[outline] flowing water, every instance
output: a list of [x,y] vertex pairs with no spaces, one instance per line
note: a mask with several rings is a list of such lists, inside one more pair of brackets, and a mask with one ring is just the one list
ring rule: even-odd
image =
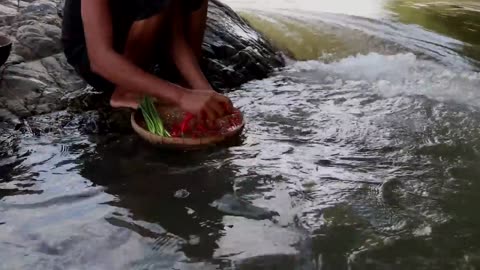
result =
[[233,7],[292,59],[286,67],[264,80],[250,82],[229,94],[245,114],[248,124],[242,140],[231,147],[186,154],[164,152],[152,148],[133,136],[116,135],[88,137],[67,129],[68,137],[26,135],[11,152],[0,154],[0,269],[315,269],[330,270],[353,269],[480,269],[480,216],[477,208],[480,204],[480,16],[480,1],[326,0],[227,0]]

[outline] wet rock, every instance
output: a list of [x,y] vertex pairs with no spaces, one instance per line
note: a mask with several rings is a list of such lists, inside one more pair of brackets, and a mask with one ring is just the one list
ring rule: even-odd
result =
[[40,23],[33,25],[24,25],[18,28],[16,38],[20,46],[16,45],[15,52],[20,55],[26,60],[36,59],[49,56],[61,52],[61,45],[59,41],[60,40],[61,32],[60,28],[42,23]]
[[[0,130],[3,130],[0,134],[0,159],[2,159],[7,158],[12,156],[17,152],[18,144],[18,137],[16,136],[15,135],[11,129],[8,129],[6,123],[0,121]],[[2,167],[4,166],[0,164],[0,175],[6,175],[1,173],[5,172],[4,171]]]
[[262,208],[255,206],[248,202],[231,194],[226,194],[221,198],[213,202],[211,206],[216,208],[220,211],[230,215],[246,217],[247,218],[259,220],[266,219],[271,219],[275,216],[278,216],[278,213]]
[[250,80],[264,78],[270,74],[274,69],[284,65],[284,60],[260,34],[253,29],[229,7],[215,0],[210,2],[209,14],[203,49],[204,49],[204,64],[207,77],[216,88],[224,89],[238,86]]
[[63,54],[57,54],[52,56],[33,61],[25,62],[8,66],[3,70],[0,85],[0,108],[8,110],[14,115],[18,117],[26,117],[34,115],[45,114],[60,110],[67,109],[67,103],[62,102],[64,96],[71,92],[85,88],[85,83],[77,76],[73,70],[67,63]]
[[60,41],[61,33],[61,19],[58,15],[56,1],[40,0],[41,1],[21,2],[19,6],[16,1],[4,1],[0,3],[0,6],[8,7],[9,13],[3,18],[3,22],[0,26],[0,30],[11,37],[14,41],[13,52],[12,59],[20,59],[24,61],[34,60],[60,53],[62,50]]
[[14,115],[9,111],[5,109],[0,109],[0,121],[2,122],[6,122],[6,123],[10,122],[12,124],[16,125],[20,123],[20,120]]
[[121,133],[123,134],[131,132],[130,117],[129,110],[119,109],[105,109],[103,110],[93,110],[85,112],[81,114],[77,115],[76,119],[77,125],[81,133],[86,134],[98,134],[117,133]]
[[174,195],[175,198],[180,199],[184,199],[190,196],[190,192],[184,189],[180,189],[182,190],[177,190]]
[[[63,9],[63,0],[44,0],[32,1],[0,0],[0,32],[8,35],[13,41],[12,54],[5,65],[0,68],[0,115],[5,121],[13,123],[19,119],[54,113],[58,111],[66,110],[72,114],[77,114],[79,119],[85,119],[77,123],[90,123],[97,121],[97,125],[104,124],[109,127],[96,128],[92,130],[106,130],[120,122],[125,126],[129,124],[127,114],[109,108],[106,95],[87,86],[68,64],[63,54],[60,40]],[[261,35],[254,30],[234,12],[230,8],[215,0],[211,0],[210,4],[206,35],[205,34],[203,67],[208,78],[217,89],[224,90],[238,86],[250,80],[264,78],[275,69],[284,65],[284,60]]]

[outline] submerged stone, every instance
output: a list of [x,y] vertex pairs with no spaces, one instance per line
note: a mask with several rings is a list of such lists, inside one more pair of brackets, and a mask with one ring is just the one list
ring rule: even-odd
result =
[[253,205],[253,204],[231,194],[226,194],[221,198],[213,202],[211,206],[216,208],[220,211],[226,214],[260,220],[265,219],[271,219],[275,216],[278,216],[278,213],[259,207]]

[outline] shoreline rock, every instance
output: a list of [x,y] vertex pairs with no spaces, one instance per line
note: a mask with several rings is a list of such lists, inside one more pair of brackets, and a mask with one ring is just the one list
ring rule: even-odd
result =
[[[100,129],[106,132],[117,125],[125,126],[126,117],[112,116],[118,113],[122,114],[122,110],[112,110],[108,105],[105,95],[88,87],[68,64],[63,54],[60,41],[63,0],[22,0],[17,8],[17,0],[0,0],[0,31],[13,39],[12,54],[6,64],[0,68],[0,121],[8,123],[10,128],[20,125],[25,120],[40,125],[42,116],[62,111],[66,111],[82,120],[78,121],[79,125],[85,122],[97,122],[95,126],[108,125]],[[229,7],[215,0],[211,0],[203,49],[204,53],[203,65],[207,77],[216,88],[224,92],[251,80],[265,78],[276,69],[284,66],[285,62],[282,56],[258,32],[253,29]],[[66,121],[57,121],[57,126]],[[99,129],[89,131],[95,133]]]

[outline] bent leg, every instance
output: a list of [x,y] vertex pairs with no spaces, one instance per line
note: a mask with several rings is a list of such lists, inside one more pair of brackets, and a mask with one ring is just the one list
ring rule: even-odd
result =
[[[149,65],[153,55],[157,40],[165,25],[168,9],[166,9],[158,14],[149,18],[140,21],[136,21],[131,27],[127,39],[123,55],[135,64],[143,68],[147,68]],[[137,95],[132,93],[126,89],[116,87],[110,99],[110,105],[113,107],[126,107],[135,109],[138,108],[139,103],[142,96]]]
[[191,0],[192,3],[177,3],[174,7],[174,13],[171,24],[173,37],[171,49],[171,55],[176,68],[179,72],[180,77],[180,81],[183,81],[183,85],[186,85],[194,89],[211,89],[212,87],[203,73],[200,64],[203,40],[206,27],[207,12],[208,6],[208,1],[204,0]]
[[202,3],[199,9],[193,12],[189,17],[188,21],[186,25],[187,26],[186,33],[187,41],[191,47],[195,54],[199,62],[201,58],[202,47],[204,36],[206,28],[207,15],[208,11],[208,0],[201,0]]

